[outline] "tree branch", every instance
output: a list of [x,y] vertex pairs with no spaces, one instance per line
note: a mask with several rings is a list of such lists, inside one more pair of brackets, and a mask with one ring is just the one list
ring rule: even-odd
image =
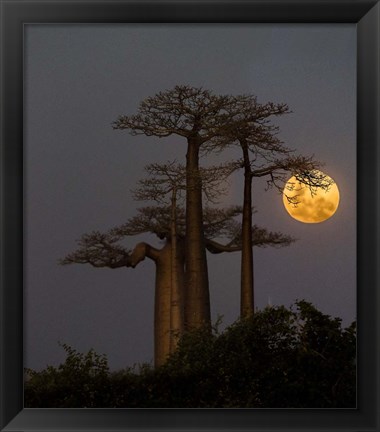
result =
[[160,251],[159,250],[144,242],[141,242],[136,245],[132,252],[130,256],[130,265],[133,269],[134,268],[142,261],[147,257],[155,261],[158,259]]
[[120,240],[120,236],[108,234],[103,234],[97,231],[93,231],[92,233],[83,235],[77,242],[79,246],[77,250],[69,254],[63,259],[58,261],[60,264],[65,265],[74,263],[83,264],[90,264],[94,267],[103,267],[116,268],[129,266],[130,251],[116,243]]
[[[289,246],[295,239],[287,235],[285,235],[279,232],[271,232],[254,224],[252,228],[253,237],[252,246],[263,247],[271,246],[276,247],[282,247]],[[208,251],[214,254],[217,254],[225,252],[234,252],[242,250],[241,237],[241,224],[236,222],[230,225],[230,243],[224,244],[212,239],[206,238],[206,247]]]

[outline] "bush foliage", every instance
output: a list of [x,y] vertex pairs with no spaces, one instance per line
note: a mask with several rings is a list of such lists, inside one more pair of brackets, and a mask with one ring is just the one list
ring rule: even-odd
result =
[[67,354],[65,362],[56,368],[51,366],[40,372],[27,370],[28,378],[25,383],[25,407],[81,408],[85,407],[152,408],[184,407],[195,408],[354,408],[356,404],[356,326],[354,322],[348,328],[342,328],[340,319],[323,314],[308,302],[298,300],[292,308],[278,307],[268,307],[248,319],[237,321],[222,332],[216,328],[211,332],[200,330],[187,333],[182,337],[177,350],[162,367],[154,369],[149,365],[141,365],[137,368],[128,368],[114,372],[109,370],[107,359],[91,350],[86,355],[79,353],[67,345],[62,345]]

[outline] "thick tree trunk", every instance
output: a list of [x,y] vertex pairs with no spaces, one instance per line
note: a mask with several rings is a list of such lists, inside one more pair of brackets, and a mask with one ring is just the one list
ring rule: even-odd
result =
[[185,266],[185,325],[186,329],[199,328],[203,326],[210,327],[210,305],[208,281],[208,275],[205,244],[203,229],[202,196],[202,187],[199,169],[199,144],[197,140],[193,138],[188,140],[188,146],[186,158],[187,163],[186,168],[186,240],[185,253],[186,257]]
[[166,244],[160,251],[156,264],[155,298],[154,315],[154,363],[156,368],[164,364],[170,352],[171,320],[171,294],[172,290],[171,269],[171,244]]
[[[153,260],[156,266],[155,289],[154,312],[154,366],[158,367],[164,364],[171,351],[171,320],[172,282],[172,245],[169,241],[162,249],[158,250],[146,243],[139,243],[134,249],[130,257],[130,265],[134,267],[147,257]],[[183,246],[178,241],[176,267],[178,271],[178,290],[183,292],[184,270]]]
[[246,318],[250,316],[254,313],[254,287],[253,264],[252,213],[252,180],[248,148],[246,144],[242,143],[244,166],[244,196],[242,222],[242,244],[241,267],[241,300],[240,313],[242,318]]

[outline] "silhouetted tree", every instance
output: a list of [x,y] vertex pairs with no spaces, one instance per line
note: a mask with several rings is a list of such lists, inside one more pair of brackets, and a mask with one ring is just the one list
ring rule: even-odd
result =
[[[65,257],[60,263],[65,264],[75,263],[84,264],[90,264],[95,267],[107,267],[111,268],[128,267],[134,268],[147,257],[155,263],[156,272],[155,276],[154,313],[154,360],[156,366],[162,365],[170,351],[171,320],[172,266],[172,244],[170,236],[170,219],[171,211],[170,207],[161,208],[157,207],[146,207],[138,210],[138,215],[132,218],[125,224],[104,233],[96,231],[83,235],[79,241],[77,250]],[[151,231],[166,242],[161,248],[157,248],[146,242],[140,242],[131,250],[125,248],[122,243],[126,236],[136,235]],[[176,262],[175,266],[177,270],[176,277],[179,285],[183,287],[184,269],[184,243],[182,238],[177,244]]]
[[[311,158],[291,155],[291,150],[285,148],[276,136],[278,130],[271,122],[271,117],[283,115],[289,111],[286,104],[259,104],[254,95],[218,96],[207,90],[185,86],[177,86],[170,90],[161,92],[142,101],[136,115],[120,116],[113,124],[114,129],[128,130],[133,135],[164,137],[175,135],[182,137],[187,142],[186,163],[185,167],[170,162],[162,165],[152,164],[147,167],[149,177],[141,181],[135,193],[135,197],[142,200],[166,201],[164,206],[153,210],[156,214],[147,221],[132,218],[123,226],[104,234],[96,232],[82,238],[79,250],[68,256],[63,262],[87,262],[95,266],[134,267],[147,256],[156,263],[155,338],[162,352],[155,351],[155,357],[159,363],[175,349],[177,336],[184,330],[203,327],[210,328],[210,303],[206,249],[213,253],[241,251],[241,317],[248,317],[254,311],[253,268],[253,257],[252,246],[257,245],[287,245],[293,240],[279,233],[270,233],[252,224],[252,178],[265,176],[269,185],[279,189],[287,174],[293,174],[313,191],[320,187],[328,188],[325,178],[316,170],[320,165]],[[204,187],[210,184],[218,187],[220,183],[220,168],[202,168],[199,163],[200,153],[238,144],[243,152],[243,158],[232,166],[244,168],[244,192],[242,224],[238,224],[232,214],[225,220],[220,232],[215,238],[206,231],[214,224],[205,223],[207,209],[203,207],[203,194],[217,195],[212,187]],[[152,231],[152,225],[157,236],[166,242],[160,250],[147,243],[140,243],[130,252],[119,243],[122,237]],[[185,199],[185,210],[179,210],[178,199]],[[152,207],[145,207],[141,212],[145,217],[152,211]],[[297,197],[288,197],[289,201],[297,204]],[[231,164],[226,164],[227,176],[231,171]],[[163,218],[167,224],[164,229],[162,224]]]
[[[110,230],[106,234],[95,231],[89,234],[84,234],[78,242],[77,250],[67,255],[60,263],[65,264],[89,264],[95,267],[108,267],[112,268],[129,267],[135,268],[140,262],[148,258],[154,262],[156,267],[155,288],[154,338],[155,366],[163,365],[170,352],[174,350],[176,344],[171,343],[171,336],[173,332],[171,319],[172,269],[171,217],[172,209],[170,205],[165,207],[151,206],[138,209],[138,214],[130,219],[124,224]],[[224,209],[214,208],[205,208],[204,213],[204,222],[205,244],[208,250],[212,253],[233,252],[241,250],[241,224],[233,219],[242,212],[240,207],[232,206]],[[177,250],[176,259],[177,276],[179,284],[183,286],[185,260],[184,243],[186,226],[184,209],[179,207],[176,211]],[[274,233],[258,227],[253,227],[253,241],[252,246],[264,247],[268,245],[275,246],[288,246],[294,239],[279,233]],[[139,242],[132,251],[123,246],[124,238],[144,233],[152,233],[165,242],[162,248],[157,248],[146,242]],[[188,306],[185,299],[183,306],[185,312]],[[220,243],[224,239],[226,243]]]
[[[286,180],[292,175],[311,189],[312,194],[316,192],[318,188],[328,189],[332,181],[318,170],[322,164],[311,157],[295,155],[294,151],[284,146],[277,136],[279,129],[272,122],[272,118],[289,113],[289,107],[285,104],[277,104],[270,102],[263,104],[258,103],[257,98],[253,96],[237,96],[234,108],[225,108],[233,117],[233,121],[229,123],[229,128],[224,137],[225,141],[221,144],[221,139],[216,144],[212,142],[208,143],[209,149],[213,149],[233,145],[239,146],[242,152],[242,158],[237,162],[237,166],[243,169],[244,176],[243,209],[242,217],[241,292],[241,316],[246,317],[254,313],[254,270],[252,244],[252,182],[254,178],[266,178],[268,187],[276,187],[281,194],[288,192],[284,188]],[[286,196],[293,205],[297,205],[297,196],[292,197]],[[236,114],[237,106],[239,112]]]
[[215,143],[224,136],[235,116],[239,114],[240,106],[234,96],[218,96],[207,90],[185,86],[176,86],[171,90],[160,92],[152,97],[147,98],[140,104],[137,115],[121,116],[113,123],[113,128],[129,130],[132,135],[141,135],[163,137],[177,135],[184,138],[187,142],[186,165],[186,242],[185,246],[186,266],[185,281],[186,279],[187,307],[186,325],[190,328],[195,328],[205,325],[210,327],[210,306],[207,263],[203,230],[202,181],[199,170],[199,155],[202,147],[211,140]]
[[[183,333],[185,326],[184,320],[188,313],[188,308],[183,306],[188,304],[188,294],[184,287],[183,279],[184,269],[182,265],[185,241],[183,234],[180,239],[178,238],[177,225],[177,202],[182,199],[186,192],[186,170],[184,166],[174,161],[163,164],[152,163],[148,165],[144,168],[148,176],[138,182],[138,186],[134,191],[134,196],[135,200],[152,201],[165,205],[170,206],[170,232],[164,236],[170,244],[171,258],[171,286],[170,329],[171,333],[170,340],[170,353],[175,350],[178,338]],[[223,192],[223,182],[233,170],[233,164],[226,163],[218,166],[203,168],[199,168],[199,172],[202,182],[202,191],[205,196],[207,202],[215,202],[216,198]],[[177,253],[180,253],[182,258],[178,260]],[[180,270],[177,265],[181,265]]]
[[[310,158],[290,157],[287,150],[282,147],[275,136],[276,129],[271,125],[268,119],[289,112],[287,104],[259,103],[254,95],[218,96],[207,90],[185,86],[177,86],[173,89],[161,92],[142,101],[136,115],[120,116],[113,124],[113,128],[129,130],[132,135],[141,135],[163,137],[178,135],[187,141],[186,166],[186,241],[185,245],[186,267],[185,275],[188,310],[185,319],[190,329],[210,324],[210,306],[207,263],[205,249],[205,240],[202,228],[203,224],[202,201],[202,179],[199,173],[199,157],[201,150],[220,148],[227,144],[237,143],[241,146],[243,153],[242,165],[245,175],[242,232],[241,297],[241,314],[246,317],[254,311],[253,279],[253,258],[251,244],[252,210],[252,177],[268,176],[269,182],[276,185],[282,171],[291,172],[315,186],[314,168],[320,166]],[[251,162],[255,162],[257,155],[264,159],[264,165],[257,164],[253,167]],[[253,161],[248,157],[253,148]],[[286,155],[286,162],[280,157]]]
[[180,197],[181,192],[185,189],[185,169],[174,162],[170,162],[166,164],[151,164],[145,167],[148,177],[139,181],[138,187],[134,192],[135,199],[145,201],[153,200],[157,202],[166,204],[169,194],[170,206],[170,232],[166,233],[167,246],[170,245],[170,299],[168,303],[168,313],[170,314],[168,326],[169,336],[169,348],[166,354],[174,351],[179,337],[183,334],[184,328],[184,278],[183,239],[181,238],[179,243],[177,229],[177,202]]

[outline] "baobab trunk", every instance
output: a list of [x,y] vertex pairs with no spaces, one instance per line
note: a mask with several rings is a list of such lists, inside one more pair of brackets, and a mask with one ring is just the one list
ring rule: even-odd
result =
[[164,364],[170,352],[170,323],[171,313],[170,309],[171,297],[171,266],[170,262],[171,256],[170,245],[166,244],[161,250],[155,262],[156,266],[155,294],[154,315],[154,364],[156,368]]
[[242,144],[244,165],[244,195],[242,221],[242,243],[241,266],[241,298],[240,313],[242,318],[246,318],[250,316],[254,313],[254,287],[253,264],[252,214],[252,178],[247,144],[243,142]]
[[[139,243],[135,248],[131,254],[130,259],[131,266],[134,267],[147,257],[154,261],[156,268],[154,311],[154,366],[158,367],[164,364],[171,351],[171,310],[172,288],[172,265],[171,260],[172,254],[170,241],[163,248],[159,250],[146,243]],[[178,270],[178,279],[179,286],[183,281],[183,273],[184,263],[182,258],[183,254],[177,253],[178,260],[176,266]]]
[[187,163],[186,168],[186,235],[185,254],[186,258],[185,263],[185,325],[186,329],[199,328],[203,326],[210,326],[210,305],[208,281],[208,274],[205,244],[203,229],[202,196],[202,188],[201,179],[199,171],[199,143],[196,138],[189,138],[186,159]]

